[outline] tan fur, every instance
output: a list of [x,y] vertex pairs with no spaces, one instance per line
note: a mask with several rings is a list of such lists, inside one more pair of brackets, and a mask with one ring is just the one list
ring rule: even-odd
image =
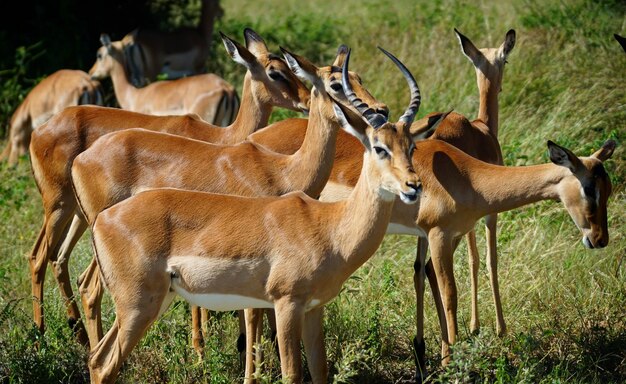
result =
[[[89,343],[80,319],[80,313],[74,301],[67,268],[68,257],[75,243],[86,228],[80,226],[81,220],[76,218],[70,223],[77,207],[71,185],[70,167],[75,157],[89,147],[100,137],[108,133],[134,127],[180,135],[209,142],[232,144],[242,141],[251,132],[267,124],[273,107],[280,106],[297,110],[308,108],[310,96],[308,88],[294,76],[282,59],[270,55],[261,40],[248,43],[258,55],[244,54],[250,62],[243,86],[242,105],[233,124],[224,128],[211,125],[191,115],[175,116],[156,116],[136,113],[115,108],[95,107],[70,107],[60,112],[33,133],[30,149],[33,174],[43,200],[44,220],[40,233],[29,258],[32,283],[34,319],[41,332],[45,331],[41,303],[43,299],[43,283],[48,262],[53,262],[55,275],[61,288],[61,292],[68,306],[69,321],[76,324],[76,329],[82,342]],[[270,69],[274,72],[280,73],[285,80],[275,81],[267,75]],[[248,52],[246,48],[233,41],[234,45],[242,52]],[[70,233],[64,234],[69,226],[75,229]],[[68,240],[62,245],[64,239]]]
[[[335,119],[331,99],[327,92],[338,93],[331,88],[331,67],[318,68],[299,57],[299,62],[308,72],[317,77],[318,86],[322,91],[314,90],[311,104],[311,112],[309,120],[291,119],[278,124],[296,124],[307,123],[311,129],[299,149],[292,155],[277,154],[248,141],[232,146],[220,146],[176,136],[139,129],[132,129],[116,132],[103,136],[88,149],[75,158],[72,169],[72,183],[82,212],[88,223],[93,223],[98,213],[120,201],[148,188],[173,187],[247,196],[280,195],[293,191],[300,190],[313,197],[317,197],[328,179],[334,154],[334,147],[339,126]],[[88,327],[92,347],[101,337],[101,327],[98,319],[97,324]],[[352,74],[354,85],[366,101],[374,99],[356,80],[356,76]],[[93,297],[89,290],[90,280],[84,280],[81,284],[81,295]]]
[[[113,326],[92,352],[89,364],[93,382],[110,382],[114,380],[122,363],[157,316],[157,308],[165,300],[170,284],[183,284],[198,293],[205,292],[234,293],[271,302],[275,308],[283,380],[298,383],[303,381],[299,341],[303,338],[313,383],[326,383],[328,373],[322,333],[322,307],[338,294],[344,281],[375,252],[383,238],[394,200],[393,195],[416,189],[419,183],[408,156],[412,140],[405,125],[387,123],[377,130],[367,129],[368,140],[386,145],[392,155],[386,159],[366,151],[360,179],[352,193],[344,202],[321,203],[299,192],[272,198],[248,198],[169,189],[142,192],[99,214],[94,225],[94,248],[103,277],[115,303],[117,317]],[[208,269],[200,275],[187,273],[181,266],[173,267],[172,262],[178,255],[190,255],[210,263],[214,260],[225,266],[219,270],[247,270],[233,283],[233,278]],[[258,266],[253,269],[246,268],[250,262]]]
[[11,117],[7,145],[0,156],[0,160],[8,159],[10,165],[16,164],[20,156],[27,154],[32,132],[66,107],[82,104],[103,104],[102,90],[99,82],[91,79],[87,73],[77,70],[64,69],[55,72],[45,78],[34,87],[15,111]]
[[206,66],[211,47],[211,40],[215,20],[221,17],[223,12],[218,0],[202,0],[200,23],[196,28],[180,28],[170,32],[150,29],[139,28],[127,34],[122,40],[130,62],[128,66],[133,84],[137,86],[142,87],[156,80],[159,74],[166,74],[169,80],[187,76],[200,74],[206,72]]
[[[228,120],[224,121],[224,116],[234,116],[239,106],[238,96],[234,87],[216,74],[200,74],[174,80],[167,80],[155,82],[141,88],[137,88],[129,81],[125,68],[127,60],[122,41],[109,42],[108,36],[104,35],[100,38],[104,45],[98,49],[97,59],[89,73],[93,78],[102,79],[111,77],[113,84],[116,98],[121,108],[136,112],[157,115],[181,115],[191,113],[197,114],[200,118],[209,123],[217,125],[229,125],[232,121]],[[223,112],[218,110],[219,106],[232,108],[232,112]],[[221,102],[224,98],[228,102]]]

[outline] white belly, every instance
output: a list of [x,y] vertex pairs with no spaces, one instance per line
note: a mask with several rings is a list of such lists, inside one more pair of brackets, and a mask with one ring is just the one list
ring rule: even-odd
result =
[[422,237],[426,237],[426,235],[420,228],[416,226],[412,227],[408,227],[403,225],[389,222],[386,233],[387,234],[413,235]]
[[251,308],[274,308],[273,303],[260,299],[237,295],[231,294],[225,294],[209,293],[201,294],[191,293],[174,284],[172,284],[174,291],[190,303],[197,306],[211,310],[218,311],[227,311]]

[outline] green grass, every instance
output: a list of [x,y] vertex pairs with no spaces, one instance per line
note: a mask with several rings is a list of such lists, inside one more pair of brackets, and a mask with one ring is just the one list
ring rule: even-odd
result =
[[[451,108],[472,118],[477,115],[478,101],[474,70],[461,51],[452,29],[456,27],[480,47],[500,45],[508,28],[517,30],[517,43],[509,58],[500,99],[500,140],[508,166],[547,162],[546,142],[549,138],[581,155],[588,155],[610,137],[619,143],[613,158],[605,163],[615,188],[609,202],[610,245],[602,250],[586,250],[580,242],[579,232],[559,202],[543,202],[499,215],[499,275],[508,334],[500,339],[494,335],[495,319],[486,268],[481,260],[479,301],[482,324],[480,336],[469,335],[469,281],[465,241],[456,252],[455,269],[459,291],[459,341],[455,346],[451,365],[445,370],[439,368],[438,324],[428,289],[426,296],[426,338],[431,382],[564,383],[618,383],[626,381],[626,193],[625,189],[626,55],[612,34],[626,35],[626,7],[622,2],[581,0],[452,2],[447,0],[378,2],[368,0],[327,3],[290,0],[234,0],[224,3],[225,15],[215,28],[242,42],[242,28],[250,26],[262,35],[275,53],[281,45],[322,65],[330,63],[340,43],[353,48],[351,68],[361,74],[364,83],[374,96],[388,104],[395,118],[404,110],[409,96],[403,78],[375,46],[380,45],[400,58],[412,70],[422,89],[423,101],[419,115]],[[66,324],[60,295],[50,272],[46,282],[46,333],[42,337],[32,325],[28,254],[41,224],[42,206],[26,159],[15,169],[0,166],[0,383],[88,382],[87,354],[74,340]],[[327,306],[325,321],[326,343],[332,382],[377,383],[410,382],[413,374],[414,299],[412,273],[416,240],[406,236],[387,236],[376,255],[349,279],[340,295]],[[243,375],[235,347],[238,322],[227,313],[212,318],[206,358],[199,360],[191,347],[189,308],[179,300],[149,331],[123,368],[119,382],[228,383],[240,381]],[[239,87],[245,70],[227,59],[216,31],[211,68]],[[89,235],[84,236],[70,260],[71,276],[77,277],[90,261]],[[264,383],[279,380],[279,364],[267,340]],[[112,323],[114,315],[109,297],[104,300],[105,328]],[[478,226],[479,248],[484,255],[484,230]],[[278,111],[272,119],[285,118],[294,114]]]

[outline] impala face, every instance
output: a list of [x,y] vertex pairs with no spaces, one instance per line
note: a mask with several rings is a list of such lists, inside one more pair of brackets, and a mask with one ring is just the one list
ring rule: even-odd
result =
[[515,30],[509,30],[506,35],[503,44],[498,48],[487,48],[479,49],[465,36],[455,29],[455,32],[460,43],[464,54],[471,60],[475,67],[475,70],[479,73],[478,82],[486,83],[478,86],[488,89],[491,82],[496,79],[495,83],[498,87],[497,91],[500,92],[504,67],[507,62],[506,60],[515,45]]
[[103,34],[100,38],[102,45],[97,52],[97,60],[89,71],[89,74],[92,79],[101,80],[108,78],[113,68],[114,62],[113,60],[117,60],[122,64],[124,64],[123,57],[123,49],[121,41],[112,42],[107,34]]
[[612,140],[608,140],[601,149],[589,157],[578,158],[570,151],[551,142],[548,143],[551,159],[555,164],[568,167],[573,174],[569,177],[565,178],[559,187],[559,195],[568,212],[583,235],[582,242],[588,249],[602,248],[608,245],[609,238],[607,218],[607,201],[612,192],[612,185],[609,177],[603,165],[603,161],[611,157],[616,143]]
[[263,39],[250,28],[246,28],[244,32],[246,48],[220,32],[225,48],[233,60],[243,65],[248,69],[252,79],[253,94],[258,95],[260,102],[269,103],[276,106],[297,111],[308,112],[310,101],[310,91],[304,83],[293,74],[283,59],[269,51]]

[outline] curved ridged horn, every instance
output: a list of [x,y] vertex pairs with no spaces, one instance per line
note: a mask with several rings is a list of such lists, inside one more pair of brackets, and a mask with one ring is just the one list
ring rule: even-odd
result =
[[348,48],[347,54],[342,69],[342,87],[347,98],[367,122],[371,126],[376,129],[386,123],[387,119],[384,115],[377,113],[358,97],[357,97],[350,84],[348,78],[348,65],[350,57],[351,49]]
[[409,105],[404,113],[398,120],[404,122],[407,126],[411,125],[419,109],[421,101],[421,96],[419,88],[416,81],[413,76],[409,71],[404,64],[399,61],[396,57],[384,49],[380,47],[378,47],[381,51],[391,59],[401,71],[406,79],[408,83],[410,89],[411,95],[411,99]]

